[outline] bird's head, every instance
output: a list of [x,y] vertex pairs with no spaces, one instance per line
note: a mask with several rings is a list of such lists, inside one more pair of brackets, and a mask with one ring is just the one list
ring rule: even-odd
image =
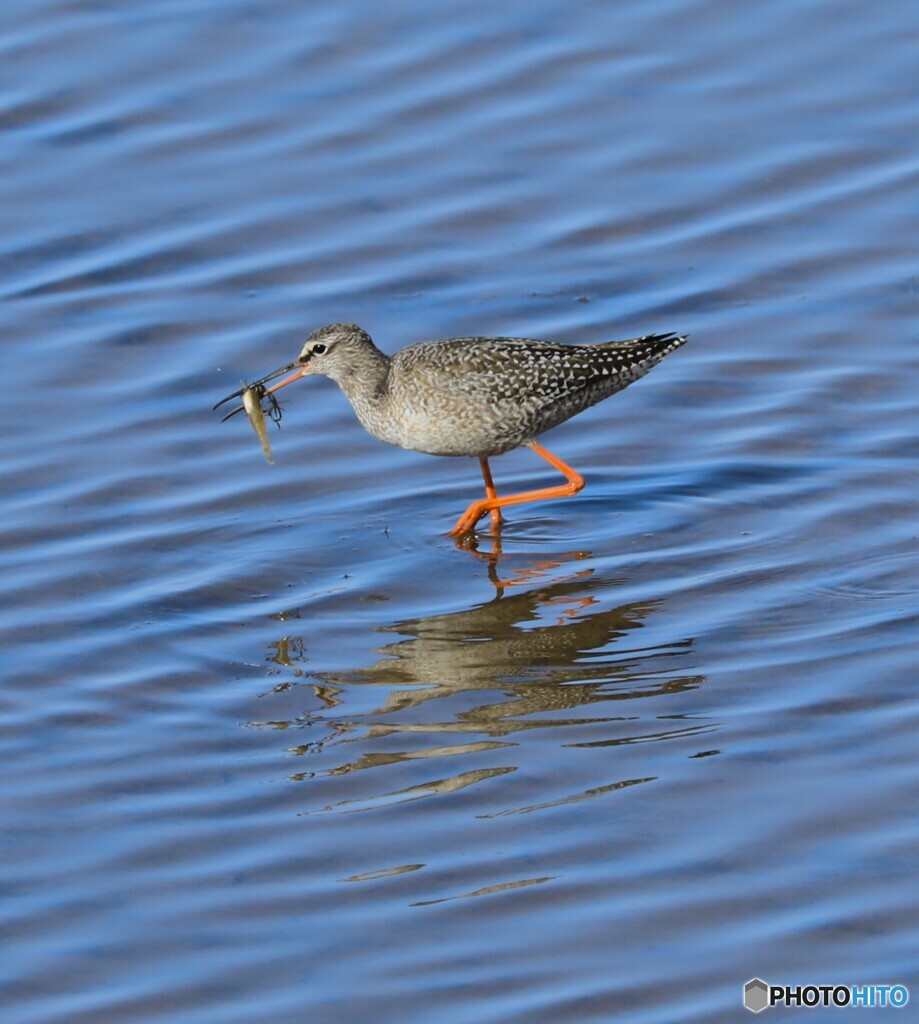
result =
[[[304,344],[297,362],[301,375],[320,374],[340,382],[360,364],[361,353],[375,348],[370,336],[355,324],[337,323],[321,327],[311,333]],[[278,387],[290,381],[282,381]],[[297,379],[295,374],[291,379]]]

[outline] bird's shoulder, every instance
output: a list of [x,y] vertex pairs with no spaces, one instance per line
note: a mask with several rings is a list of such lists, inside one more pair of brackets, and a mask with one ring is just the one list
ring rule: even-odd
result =
[[473,374],[495,372],[507,372],[515,367],[530,365],[542,365],[553,362],[559,365],[583,361],[583,355],[579,356],[579,347],[531,339],[505,336],[469,336],[417,343],[402,350],[393,358],[406,369],[430,369],[457,374]]

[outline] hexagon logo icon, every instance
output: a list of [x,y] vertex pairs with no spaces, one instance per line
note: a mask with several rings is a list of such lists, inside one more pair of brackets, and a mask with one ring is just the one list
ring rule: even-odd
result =
[[758,1013],[765,1009],[768,1005],[768,987],[766,983],[760,979],[755,978],[748,981],[744,987],[744,1004],[745,1008],[754,1013]]

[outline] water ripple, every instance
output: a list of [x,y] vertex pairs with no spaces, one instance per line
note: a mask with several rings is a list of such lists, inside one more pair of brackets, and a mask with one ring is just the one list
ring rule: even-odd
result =
[[[5,5],[0,50],[12,84],[0,102],[3,228],[0,250],[7,416],[0,422],[4,515],[0,530],[3,923],[17,938],[5,953],[4,1024],[398,1021],[735,1020],[745,978],[908,980],[916,928],[910,799],[915,788],[916,460],[915,235],[909,217],[916,182],[913,19],[898,2],[864,16],[832,2],[753,10],[734,20],[705,0],[636,5],[474,4],[460,13],[401,0],[385,8],[173,1],[135,7],[53,0]],[[577,499],[516,508],[502,533],[458,551],[444,533],[482,486],[475,460],[427,459],[366,437],[336,387],[316,379],[292,389],[270,468],[245,422],[220,423],[209,407],[231,389],[294,358],[310,328],[340,319],[361,322],[387,351],[427,338],[488,332],[581,341],[675,328],[692,341],[648,379],[559,429],[546,443],[588,477]],[[499,491],[538,486],[549,478],[525,450],[494,460]]]

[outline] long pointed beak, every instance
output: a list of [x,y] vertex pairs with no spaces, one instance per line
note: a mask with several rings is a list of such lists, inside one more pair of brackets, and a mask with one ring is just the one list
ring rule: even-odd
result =
[[[307,364],[291,363],[250,384],[246,385],[219,401],[213,408],[214,411],[226,403],[243,395],[246,390],[262,387],[266,393],[272,393],[308,374]],[[244,410],[243,405],[239,405],[222,418],[221,422],[224,422],[235,414]],[[296,370],[269,388],[264,388],[264,385],[287,373],[292,370]]]

